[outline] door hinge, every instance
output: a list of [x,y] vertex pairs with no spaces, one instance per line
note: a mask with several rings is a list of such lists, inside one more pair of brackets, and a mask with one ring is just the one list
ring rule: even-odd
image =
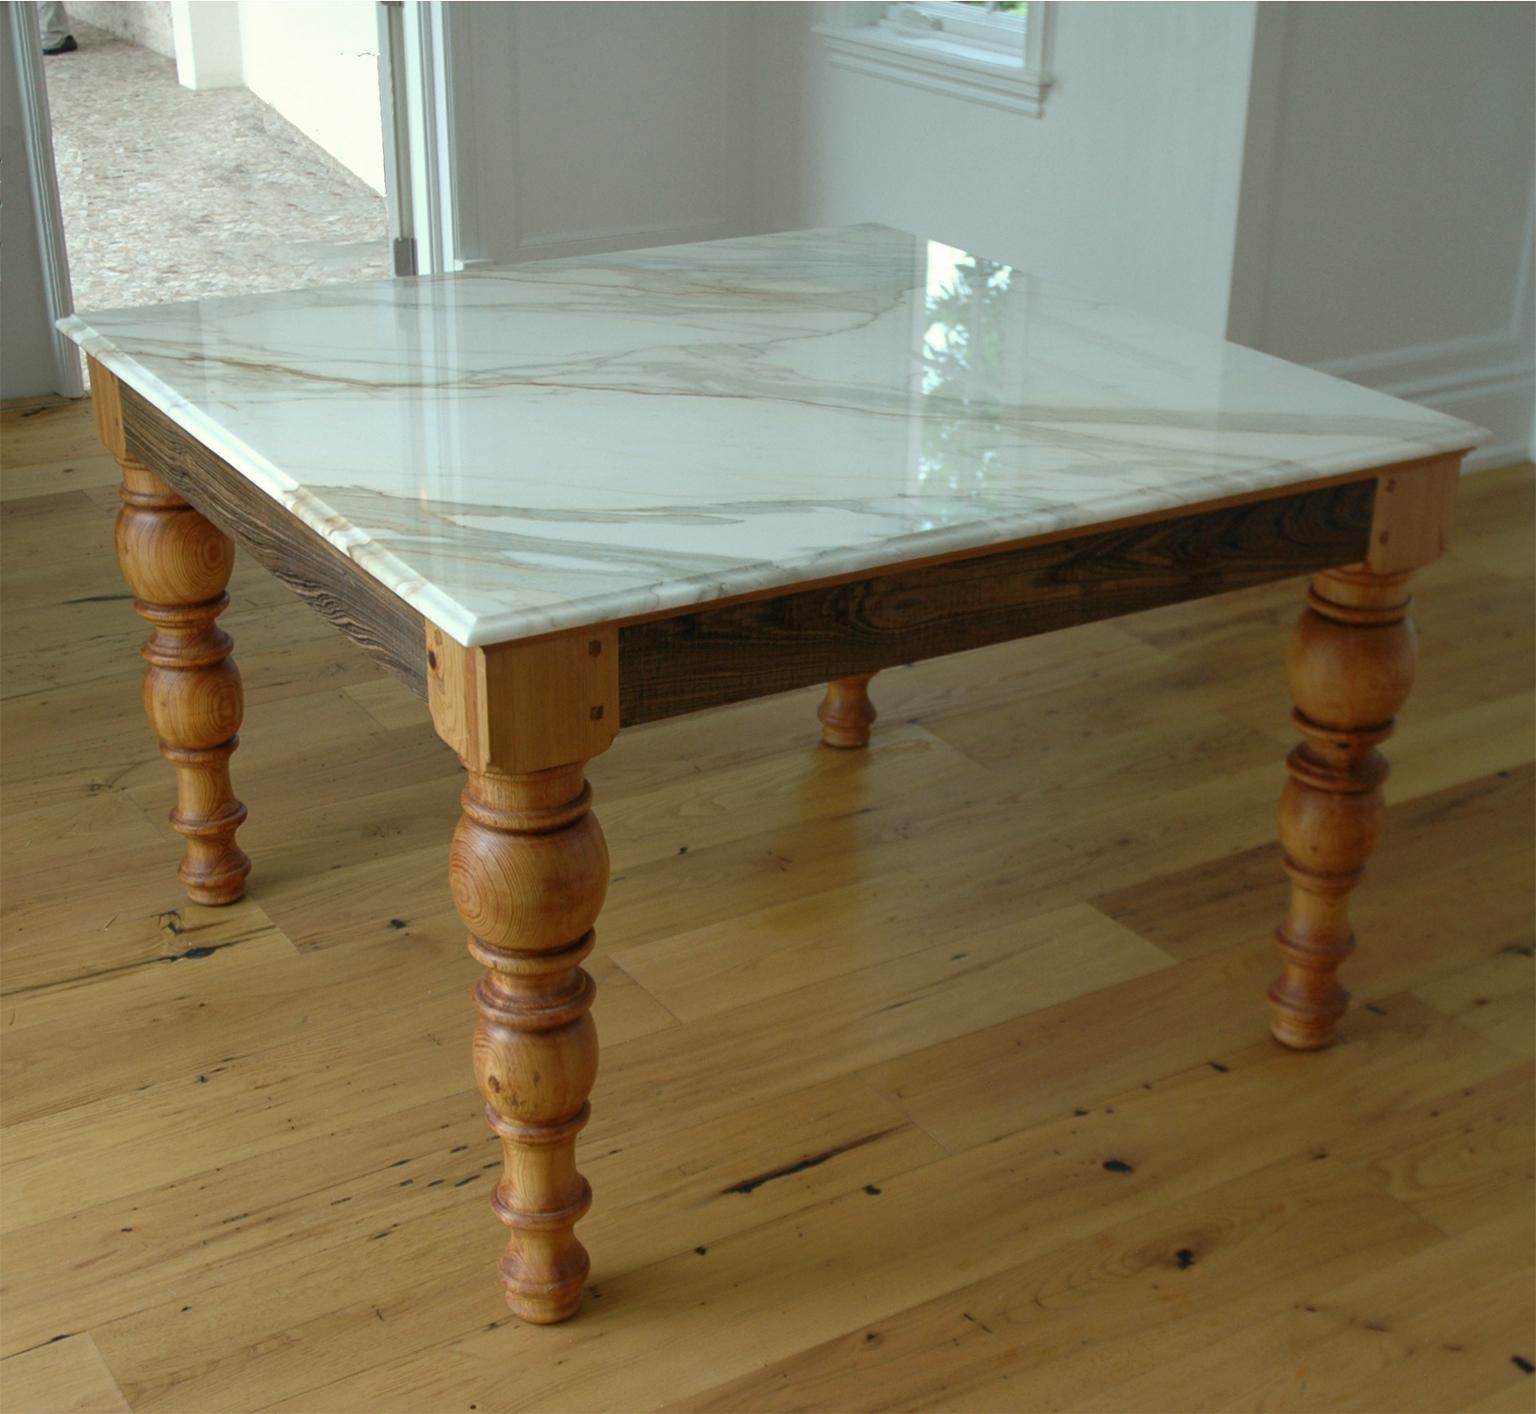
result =
[[393,267],[395,276],[410,276],[418,273],[417,258],[417,243],[414,237],[398,237],[393,240]]

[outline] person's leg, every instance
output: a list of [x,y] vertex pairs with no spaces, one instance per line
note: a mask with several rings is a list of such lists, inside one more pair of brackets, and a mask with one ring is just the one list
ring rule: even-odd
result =
[[45,0],[37,5],[42,47],[45,53],[65,52],[74,47],[65,5],[57,0]]

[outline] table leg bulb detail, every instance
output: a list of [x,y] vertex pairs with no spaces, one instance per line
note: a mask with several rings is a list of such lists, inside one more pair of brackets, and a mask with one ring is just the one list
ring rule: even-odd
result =
[[242,898],[251,862],[234,840],[247,811],[232,790],[229,767],[243,716],[243,691],[239,671],[230,657],[232,642],[216,621],[228,604],[226,589],[233,568],[234,543],[141,463],[123,460],[122,506],[116,525],[116,548],[123,575],[135,596],[135,611],[151,625],[152,635],[140,650],[147,664],[144,680],[145,711],[164,757],[175,766],[178,799],[169,822],[188,841],[179,874],[193,902],[209,905],[227,905]]
[[836,680],[829,683],[824,699],[817,712],[821,727],[821,740],[827,746],[844,749],[862,748],[868,745],[877,712],[868,695],[868,685],[875,674],[869,673]]
[[1286,758],[1290,776],[1280,804],[1280,837],[1291,887],[1289,909],[1276,934],[1284,969],[1269,991],[1275,1037],[1295,1049],[1319,1049],[1330,1045],[1349,998],[1337,981],[1337,969],[1351,954],[1355,942],[1348,915],[1348,900],[1380,835],[1385,811],[1382,787],[1389,767],[1378,747],[1388,736],[1411,687],[1416,655],[1406,573],[1379,575],[1360,565],[1315,575],[1289,648],[1288,675],[1295,708],[1291,718],[1304,738]]
[[511,1310],[530,1322],[549,1324],[571,1317],[580,1307],[590,1261],[573,1228],[591,1205],[590,1187],[575,1167],[575,1140],[589,1117],[588,1097],[596,1074],[599,1047],[590,1011],[595,985],[580,965],[594,945],[594,925],[605,896],[609,872],[606,846],[590,804],[583,763],[524,775],[471,769],[450,856],[450,883],[457,910],[468,929],[470,954],[487,969],[473,990],[478,1019],[473,1042],[474,1069],[490,1125],[502,1139],[504,1166],[491,1205],[511,1234],[499,1268]]

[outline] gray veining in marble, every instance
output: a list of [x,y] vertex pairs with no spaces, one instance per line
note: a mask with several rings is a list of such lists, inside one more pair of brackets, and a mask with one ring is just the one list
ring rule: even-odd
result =
[[99,361],[461,643],[484,644],[599,623],[1321,479],[1478,444],[1487,436],[1467,423],[1134,312],[1061,291],[1009,267],[882,226],[863,225],[397,280],[79,315],[61,326]]

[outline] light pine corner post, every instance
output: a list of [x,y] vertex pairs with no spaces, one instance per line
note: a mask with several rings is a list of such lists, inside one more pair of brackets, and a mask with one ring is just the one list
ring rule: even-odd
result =
[[610,872],[605,841],[590,806],[585,763],[611,745],[619,724],[617,632],[603,629],[484,649],[463,647],[436,627],[427,627],[428,689],[435,728],[459,756],[468,776],[450,852],[449,883],[473,956],[485,969],[473,992],[477,1016],[472,1061],[489,1123],[501,1138],[504,1163],[491,1206],[511,1232],[499,1269],[510,1308],[525,1320],[546,1325],[568,1319],[581,1304],[590,1261],[573,1228],[590,1207],[591,1189],[575,1167],[575,1139],[586,1123],[599,1054],[591,1010],[595,985],[580,965],[592,949]]
[[229,637],[215,622],[228,605],[227,588],[234,562],[234,543],[126,448],[117,379],[91,360],[92,398],[99,435],[122,469],[121,503],[114,538],[121,572],[134,595],[136,612],[153,627],[140,652],[146,661],[143,689],[145,710],[162,755],[175,766],[178,796],[169,822],[187,841],[179,875],[192,902],[219,907],[241,899],[252,864],[234,839],[248,812],[232,791],[229,765],[243,717],[243,689]]
[[1460,454],[1381,476],[1377,484],[1367,560],[1314,575],[1289,647],[1287,668],[1294,709],[1291,717],[1303,739],[1286,758],[1290,777],[1281,796],[1279,830],[1291,895],[1288,910],[1275,935],[1284,968],[1269,990],[1275,1038],[1294,1049],[1319,1050],[1332,1044],[1349,999],[1337,980],[1337,970],[1355,948],[1347,902],[1381,833],[1385,812],[1383,786],[1389,767],[1378,746],[1389,736],[1412,685],[1417,651],[1408,582],[1414,570],[1439,558],[1447,541],[1461,460]]
[[828,684],[825,696],[817,712],[821,727],[821,741],[827,746],[842,749],[857,749],[868,745],[877,712],[868,694],[868,686],[875,673],[868,673],[834,680]]

